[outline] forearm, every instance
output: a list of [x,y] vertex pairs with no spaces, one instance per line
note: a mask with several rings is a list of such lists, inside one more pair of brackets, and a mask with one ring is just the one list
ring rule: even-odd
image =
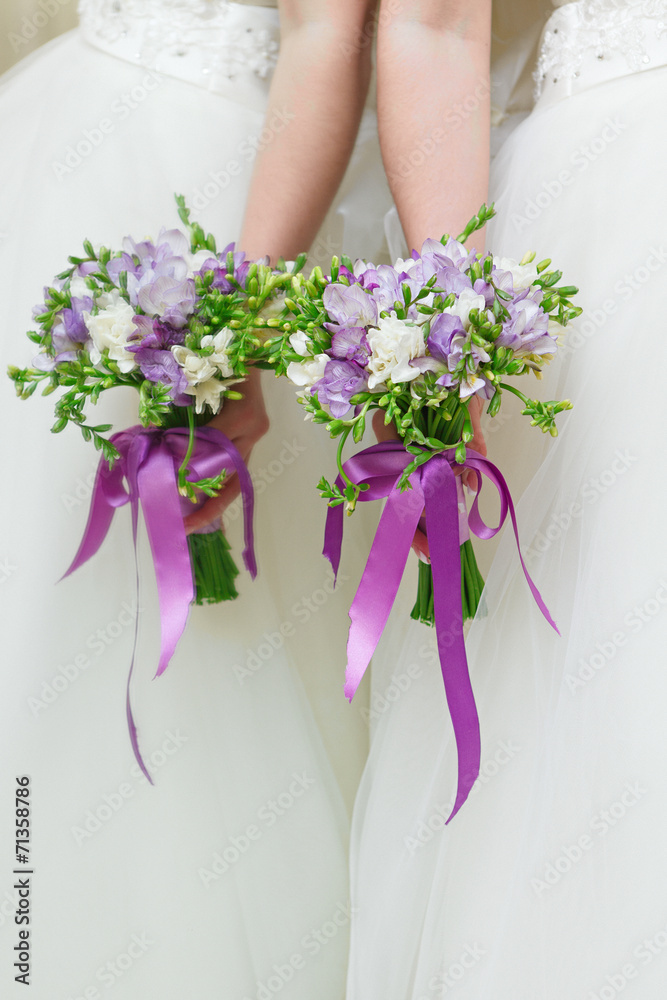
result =
[[[387,175],[409,248],[419,248],[425,238],[459,233],[488,196],[490,81],[489,77],[491,0],[400,0],[383,0],[378,33],[378,113],[381,147]],[[480,238],[477,233],[470,241],[480,248]]]
[[[375,0],[335,0],[346,11],[327,3],[281,4],[281,53],[271,86],[266,121],[278,114],[289,121],[281,131],[277,131],[257,156],[240,243],[250,257],[269,253],[273,259],[281,255],[289,258],[310,247],[342,180],[355,140],[369,84],[371,69],[370,47],[362,33],[374,9]],[[308,17],[301,11],[308,7]]]

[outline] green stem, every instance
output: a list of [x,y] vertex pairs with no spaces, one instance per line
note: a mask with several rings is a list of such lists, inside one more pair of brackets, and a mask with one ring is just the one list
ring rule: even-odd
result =
[[192,407],[187,407],[189,433],[188,446],[182,463],[178,471],[178,480],[179,490],[185,486],[185,481],[188,468],[188,464],[193,452],[195,443],[195,421]]
[[498,387],[512,393],[520,399],[526,407],[528,405],[529,401],[525,395],[519,390],[515,386],[501,382]]
[[343,469],[342,456],[343,449],[347,439],[351,431],[352,427],[348,427],[341,433],[337,453],[337,466],[341,477],[346,484],[357,492],[358,492],[358,488],[356,486],[348,477]]

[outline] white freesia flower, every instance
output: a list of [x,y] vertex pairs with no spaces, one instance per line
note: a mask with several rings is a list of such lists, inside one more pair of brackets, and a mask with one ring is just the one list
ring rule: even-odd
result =
[[229,327],[225,327],[214,335],[207,335],[201,338],[201,348],[208,348],[212,346],[214,349],[212,354],[207,357],[208,362],[215,366],[224,379],[233,375],[233,370],[229,361],[229,357],[227,349],[234,336],[234,332]]
[[95,315],[84,311],[83,318],[92,340],[93,345],[89,350],[91,361],[95,366],[99,363],[104,352],[108,352],[108,357],[117,363],[120,371],[126,374],[136,368],[136,362],[133,354],[127,351],[126,346],[130,337],[137,332],[133,322],[135,314],[133,307],[119,298],[115,303],[108,305]]
[[203,357],[191,349],[181,345],[172,345],[171,350],[178,364],[182,368],[190,386],[195,386],[212,378],[216,373],[217,369],[208,357]]
[[228,383],[215,378],[210,378],[208,380],[189,385],[186,389],[186,393],[195,397],[195,409],[197,413],[201,413],[207,404],[216,414],[220,406],[220,398]]
[[557,348],[561,348],[567,344],[567,333],[559,322],[550,317],[548,324],[548,334],[555,341],[554,354]]
[[497,269],[511,273],[514,291],[516,292],[524,290],[531,286],[538,277],[538,272],[535,263],[531,262],[523,265],[510,258],[506,258],[502,257],[498,258],[494,257],[493,262]]
[[230,363],[227,349],[234,335],[232,330],[226,327],[214,334],[201,337],[200,347],[205,348],[213,347],[213,352],[205,356],[182,345],[172,345],[171,352],[182,369],[188,382],[186,393],[195,397],[196,403],[196,412],[201,412],[207,404],[215,413],[219,409],[220,397],[227,386],[243,379],[233,378],[234,372]]
[[326,354],[320,354],[309,360],[304,362],[292,362],[288,365],[286,373],[289,379],[296,385],[305,389],[311,388],[317,381],[323,377],[325,368],[327,363],[330,359]]
[[113,308],[125,302],[117,288],[112,288],[110,291],[101,293],[95,300],[99,310]]
[[298,331],[295,333],[290,335],[289,342],[295,352],[302,357],[306,357],[310,346],[310,340],[304,331]]
[[408,259],[397,258],[393,264],[394,270],[400,273],[405,273],[411,277],[417,268],[421,268],[422,264],[421,260],[416,260],[410,256]]
[[82,275],[74,274],[70,281],[70,293],[72,297],[81,298],[88,297],[92,297],[94,293],[86,284],[86,280]]
[[368,388],[372,390],[385,383],[388,378],[397,383],[410,381],[420,374],[419,368],[409,365],[410,360],[425,355],[425,342],[421,327],[393,316],[386,318],[380,318],[377,328],[369,328],[367,337],[371,352],[371,356],[366,366],[369,373]]
[[459,395],[462,400],[470,397],[476,393],[486,391],[488,384],[487,378],[474,373],[469,373],[461,380],[459,388]]
[[476,293],[472,289],[465,289],[459,293],[456,300],[452,306],[442,310],[443,313],[456,316],[460,319],[465,329],[469,329],[469,324],[468,320],[471,310],[476,309],[483,313],[486,309],[486,304],[484,296]]

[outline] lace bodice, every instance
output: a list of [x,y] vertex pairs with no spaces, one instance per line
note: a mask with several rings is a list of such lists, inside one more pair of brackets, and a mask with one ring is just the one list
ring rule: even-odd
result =
[[87,41],[111,54],[162,73],[180,78],[220,93],[236,92],[240,81],[257,91],[258,101],[277,60],[279,37],[278,15],[274,0],[265,0],[251,4],[226,0],[79,0],[79,15],[82,32]]
[[546,26],[535,74],[536,98],[544,94],[557,98],[614,77],[642,71],[667,63],[667,0],[578,0],[558,6]]

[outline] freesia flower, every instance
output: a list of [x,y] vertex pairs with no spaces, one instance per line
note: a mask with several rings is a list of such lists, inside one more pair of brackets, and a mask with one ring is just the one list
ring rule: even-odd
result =
[[311,392],[317,392],[319,402],[328,405],[332,415],[336,418],[342,417],[350,408],[350,401],[351,397],[367,388],[368,382],[367,374],[359,365],[352,361],[341,360],[334,358],[327,361],[324,372],[323,377],[312,386]]
[[494,274],[494,279],[499,286],[508,291],[518,292],[528,289],[538,279],[538,273],[536,265],[532,262],[523,265],[510,258],[500,257],[494,257],[494,269],[501,275],[509,275],[511,279],[511,288],[507,288],[506,284],[501,284]]
[[230,382],[225,382],[212,378],[194,385],[189,385],[185,392],[195,397],[195,409],[197,413],[202,413],[206,405],[216,414],[220,408],[220,398],[226,387]]
[[87,346],[90,340],[89,334],[83,315],[93,308],[93,299],[88,296],[84,298],[71,298],[71,308],[64,307],[59,314],[59,321],[53,328],[51,334],[51,353],[40,353],[32,360],[33,367],[43,371],[51,371],[59,364],[64,361],[73,361],[77,359],[79,351]]
[[204,349],[213,348],[212,352],[207,354],[206,358],[209,363],[215,366],[224,379],[233,375],[233,370],[230,364],[227,348],[233,339],[234,335],[233,331],[229,327],[225,327],[213,335],[207,335],[201,338],[200,347]]
[[[137,302],[141,309],[149,316],[159,316],[164,322],[172,325],[177,328],[181,328],[186,325],[188,317],[194,312],[196,298],[194,281],[190,278],[183,280],[165,275],[160,275],[140,286],[137,291]],[[157,271],[152,273],[157,276]]]
[[323,377],[326,366],[330,359],[326,354],[320,354],[303,362],[291,362],[287,367],[286,373],[289,379],[298,387],[304,391],[297,394],[302,397],[309,395],[313,386],[319,379]]
[[450,313],[439,313],[431,323],[427,344],[430,354],[441,361],[447,364],[452,348],[452,341],[454,337],[465,333],[464,327],[460,317]]
[[340,283],[331,283],[325,287],[323,294],[323,304],[329,315],[334,322],[342,326],[364,326],[377,323],[378,307],[374,297],[357,284],[348,286]]
[[310,346],[310,340],[304,331],[298,331],[290,335],[289,342],[295,352],[302,357],[306,357]]
[[468,287],[462,290],[458,295],[453,305],[443,310],[443,315],[448,315],[458,317],[463,325],[464,329],[468,330],[470,326],[469,317],[470,312],[474,309],[484,312],[486,308],[486,302],[484,296],[473,291],[472,287],[468,283]]
[[176,405],[181,406],[188,405],[188,388],[189,384],[185,373],[169,350],[156,350],[139,347],[134,354],[135,359],[141,371],[145,378],[155,383],[160,382],[170,388],[169,397]]
[[470,397],[475,394],[479,394],[483,395],[488,399],[492,396],[495,390],[493,386],[484,376],[474,372],[470,372],[461,380],[459,388],[459,394],[461,399],[465,399]]
[[201,355],[187,347],[180,345],[174,345],[171,349],[172,354],[183,371],[187,379],[189,385],[193,386],[206,381],[215,376],[217,369],[209,358]]
[[128,342],[135,333],[134,318],[135,314],[132,306],[121,300],[109,304],[95,315],[84,311],[83,317],[92,341],[89,351],[91,362],[96,366],[106,351],[109,358],[116,362],[120,371],[126,374],[136,368],[135,356],[128,350]]
[[202,412],[205,406],[209,406],[215,413],[219,408],[221,395],[227,386],[241,380],[233,378],[233,370],[229,362],[227,348],[233,337],[233,331],[225,328],[215,334],[202,337],[200,348],[214,348],[209,354],[204,355],[182,345],[171,346],[171,353],[180,367],[187,382],[184,392],[195,397],[196,412]]
[[507,304],[510,317],[503,325],[503,329],[497,340],[497,345],[511,348],[519,357],[528,354],[543,355],[552,355],[557,349],[557,343],[549,332],[549,317],[531,297],[526,297],[517,301]]
[[398,318],[394,315],[380,319],[377,328],[370,328],[367,335],[368,343],[371,349],[371,356],[367,365],[369,373],[368,388],[372,390],[383,384],[389,379],[396,383],[411,381],[420,374],[419,369],[410,365],[410,361],[425,354],[424,336],[422,328],[415,324]]
[[136,315],[134,319],[135,329],[135,343],[128,346],[128,350],[136,352],[141,349],[170,349],[173,345],[184,343],[185,332],[163,323],[157,318],[153,319],[143,315]]
[[367,330],[363,327],[338,327],[333,324],[324,324],[333,334],[330,351],[331,355],[342,360],[353,361],[362,366],[366,365],[370,355],[370,348],[367,337]]

